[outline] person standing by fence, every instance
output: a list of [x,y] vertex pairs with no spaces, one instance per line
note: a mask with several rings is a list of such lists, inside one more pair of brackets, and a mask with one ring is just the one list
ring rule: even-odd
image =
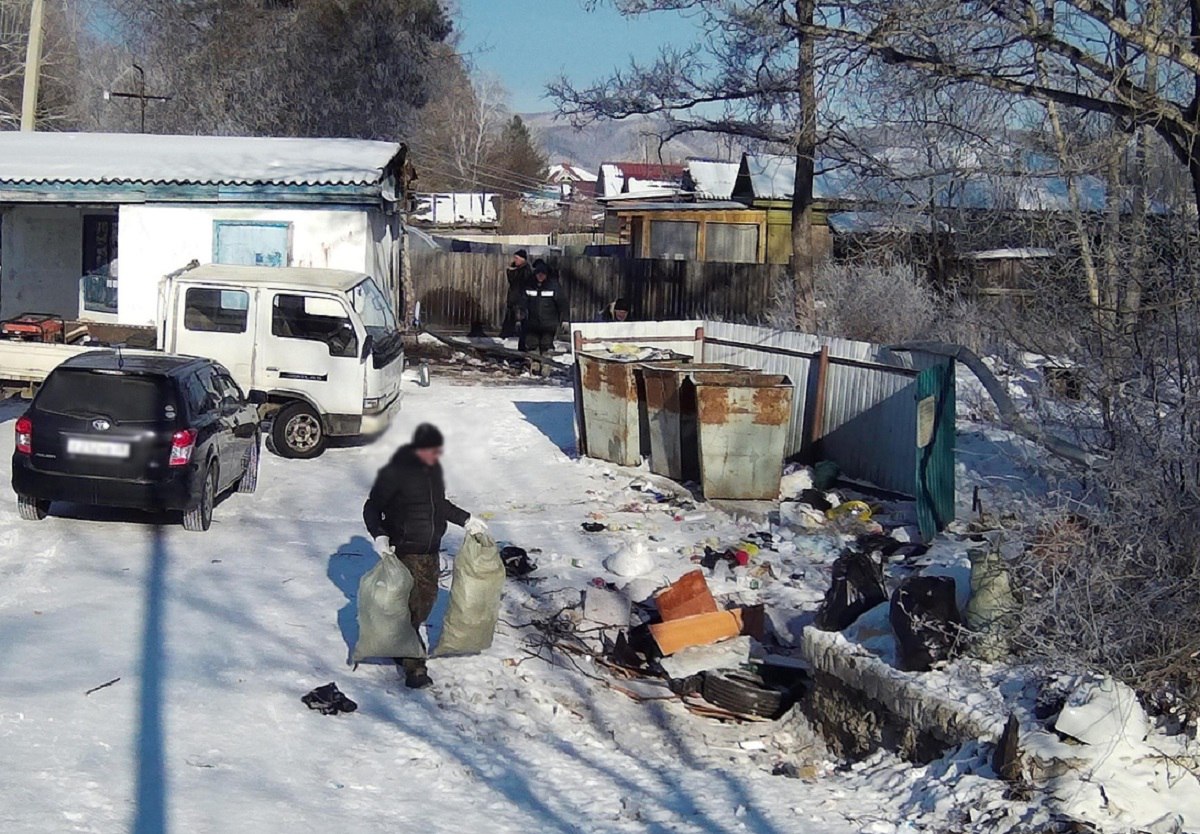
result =
[[520,316],[526,287],[531,283],[533,276],[528,261],[527,250],[518,249],[506,271],[507,287],[505,316],[500,333],[500,338],[510,338],[519,335],[521,325]]
[[523,350],[544,355],[554,350],[554,340],[563,322],[569,320],[569,306],[558,279],[550,275],[549,268],[543,260],[537,260],[533,265],[534,280],[529,283],[525,291],[525,316],[523,338]]

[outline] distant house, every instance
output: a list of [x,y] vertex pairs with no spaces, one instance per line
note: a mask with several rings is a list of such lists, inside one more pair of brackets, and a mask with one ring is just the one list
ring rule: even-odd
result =
[[579,196],[590,198],[594,197],[598,175],[577,166],[565,162],[549,166],[546,179],[548,185],[556,186],[561,200],[565,202]]
[[447,229],[494,229],[498,224],[500,195],[486,192],[456,192],[452,193],[425,193],[416,195],[414,211],[409,215],[412,223]]
[[684,166],[679,164],[667,164],[624,162],[603,162],[598,171],[595,198],[603,201],[660,199],[677,197],[683,190]]
[[398,173],[405,159],[400,144],[359,140],[0,132],[0,315],[8,317],[31,310],[78,318],[148,325],[156,322],[159,278],[191,261],[333,268],[365,272],[394,290],[398,284]]

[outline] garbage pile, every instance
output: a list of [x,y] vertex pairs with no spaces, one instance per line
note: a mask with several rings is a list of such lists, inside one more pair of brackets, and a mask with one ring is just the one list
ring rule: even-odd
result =
[[657,681],[665,691],[615,686],[638,700],[674,695],[696,714],[727,720],[777,719],[790,708],[802,692],[805,679],[803,670],[781,658],[773,658],[762,649],[765,624],[763,606],[722,607],[711,593],[702,570],[694,570],[655,593],[650,600],[635,604],[627,593],[602,581],[584,591],[578,619],[579,633],[591,636],[593,651],[620,680]]

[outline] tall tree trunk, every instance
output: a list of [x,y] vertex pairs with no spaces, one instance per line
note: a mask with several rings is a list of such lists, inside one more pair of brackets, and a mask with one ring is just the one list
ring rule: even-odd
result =
[[[797,86],[799,90],[800,121],[795,144],[796,162],[791,219],[792,268],[795,291],[795,321],[798,329],[812,333],[816,328],[815,289],[815,257],[813,237],[813,190],[815,157],[817,142],[816,97],[813,37],[798,32]],[[806,26],[813,23],[816,0],[795,0],[796,19]]]

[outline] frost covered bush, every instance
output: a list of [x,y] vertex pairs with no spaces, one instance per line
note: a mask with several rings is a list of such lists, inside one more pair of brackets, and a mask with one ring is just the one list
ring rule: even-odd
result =
[[819,328],[823,334],[858,340],[889,344],[922,338],[928,335],[938,315],[938,302],[935,294],[923,278],[915,274],[911,266],[887,266],[868,264],[830,264],[821,266],[816,277],[816,293]]

